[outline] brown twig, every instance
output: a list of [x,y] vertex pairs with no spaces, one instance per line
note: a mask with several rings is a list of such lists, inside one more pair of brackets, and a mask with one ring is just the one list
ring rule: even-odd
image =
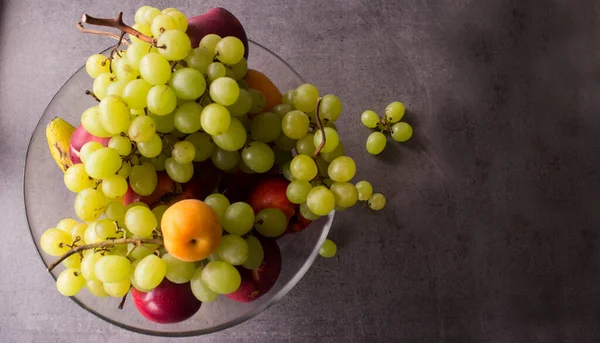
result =
[[321,132],[322,137],[322,141],[318,147],[316,149],[313,154],[313,159],[316,159],[318,155],[324,146],[326,142],[326,137],[323,125],[321,122],[319,114],[319,109],[320,103],[322,99],[323,98],[319,97],[315,111],[315,115],[316,123],[318,128]]
[[[116,34],[104,31],[89,29],[84,28],[82,22],[78,22],[77,25],[78,30],[84,33],[88,33],[93,34],[102,35],[110,37],[116,40],[119,40],[120,36]],[[128,47],[129,43],[126,39],[122,38],[121,43]]]
[[88,90],[86,90],[85,93],[86,95],[90,95],[92,97],[97,101],[99,102],[101,101],[92,91]]
[[152,38],[147,36],[133,28],[125,24],[122,19],[123,12],[119,12],[115,19],[103,18],[97,18],[90,16],[86,14],[82,14],[81,23],[85,23],[91,25],[115,28],[121,30],[122,36],[126,33],[131,35],[149,44],[154,45],[156,41]]
[[91,249],[108,247],[113,246],[119,244],[156,244],[161,246],[164,244],[162,240],[158,239],[151,239],[129,238],[119,238],[121,239],[108,240],[100,242],[79,246],[72,248],[66,253],[61,256],[54,262],[48,266],[47,270],[51,271],[58,265],[67,258],[72,255],[81,251]]
[[123,309],[125,302],[127,298],[127,296],[129,293],[131,289],[131,286],[130,288],[124,296],[123,296],[121,301],[118,306],[118,309],[121,310]]

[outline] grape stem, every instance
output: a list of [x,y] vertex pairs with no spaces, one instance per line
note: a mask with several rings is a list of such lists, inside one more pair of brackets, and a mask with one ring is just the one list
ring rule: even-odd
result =
[[86,250],[98,248],[105,248],[113,246],[119,244],[156,244],[161,246],[165,244],[162,239],[151,239],[129,238],[119,238],[121,239],[108,240],[100,242],[73,247],[67,252],[61,256],[54,262],[48,266],[47,270],[51,271],[64,260],[72,255],[80,252]]
[[[80,32],[94,34],[107,36],[112,38],[116,40],[119,40],[120,36],[119,35],[104,31],[98,30],[88,29],[84,28],[82,22],[77,22],[77,27]],[[128,47],[129,43],[126,39],[122,38],[121,43]]]
[[110,27],[118,29],[121,31],[121,42],[125,33],[129,34],[143,41],[152,45],[155,45],[155,40],[152,38],[147,36],[135,29],[129,26],[124,23],[122,17],[124,12],[118,12],[116,19],[102,18],[96,18],[88,15],[84,13],[81,18],[81,23],[85,23],[91,25],[106,27]]
[[124,296],[123,296],[121,301],[118,306],[118,309],[121,310],[123,309],[125,302],[129,293],[131,289],[131,286],[130,288]]
[[100,100],[92,91],[86,90],[85,93],[86,95],[90,95],[92,97],[97,101],[100,102]]
[[318,155],[324,146],[326,142],[326,135],[324,130],[323,125],[320,119],[319,112],[320,103],[322,99],[323,98],[319,97],[317,103],[315,111],[315,117],[317,126],[321,133],[322,137],[322,141],[318,147],[316,149],[313,154],[313,159],[316,159]]

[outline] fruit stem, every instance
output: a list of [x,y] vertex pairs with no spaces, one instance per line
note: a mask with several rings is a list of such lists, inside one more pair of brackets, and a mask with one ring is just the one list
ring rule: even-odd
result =
[[316,149],[313,154],[313,159],[316,159],[318,155],[324,146],[326,142],[326,135],[324,130],[323,125],[320,119],[319,112],[320,103],[322,99],[323,98],[319,97],[317,103],[315,111],[315,115],[316,123],[318,128],[321,132],[322,137],[322,141],[318,147]]
[[80,22],[83,29],[83,25],[81,23],[85,23],[91,25],[99,26],[116,28],[121,31],[121,37],[123,37],[125,33],[129,34],[149,44],[154,45],[156,41],[152,38],[147,36],[135,29],[129,26],[124,23],[122,17],[124,12],[118,12],[116,19],[102,18],[96,18],[88,15],[84,13],[81,18],[81,22]]
[[131,286],[130,288],[124,296],[123,296],[121,301],[118,306],[118,309],[121,310],[123,309],[125,302],[129,293],[131,289]]
[[164,245],[163,240],[159,239],[151,239],[129,238],[119,238],[121,239],[108,240],[100,242],[78,246],[72,248],[67,252],[61,256],[54,262],[48,266],[47,270],[51,271],[64,260],[72,255],[88,249],[103,248],[110,247],[119,244],[156,244],[161,246]]
[[[116,40],[119,40],[119,35],[104,31],[88,29],[84,28],[82,22],[77,22],[77,27],[80,32],[94,34],[107,36],[112,38]],[[121,39],[121,43],[128,47],[129,43],[125,38]]]
[[95,99],[96,101],[100,102],[100,100],[92,91],[86,90],[85,93],[87,95],[89,95]]

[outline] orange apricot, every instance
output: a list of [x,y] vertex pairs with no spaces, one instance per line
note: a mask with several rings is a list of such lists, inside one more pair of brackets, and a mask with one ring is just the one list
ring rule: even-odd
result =
[[247,73],[243,78],[246,82],[250,88],[253,88],[258,90],[264,94],[266,99],[266,103],[264,111],[269,111],[274,106],[282,103],[282,94],[274,83],[263,73],[253,69],[248,69]]

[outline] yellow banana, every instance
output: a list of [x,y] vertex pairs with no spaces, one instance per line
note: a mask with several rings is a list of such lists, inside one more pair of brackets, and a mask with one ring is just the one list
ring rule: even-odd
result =
[[73,164],[69,155],[70,139],[76,128],[62,118],[56,117],[46,126],[46,135],[51,155],[61,170],[64,172]]

